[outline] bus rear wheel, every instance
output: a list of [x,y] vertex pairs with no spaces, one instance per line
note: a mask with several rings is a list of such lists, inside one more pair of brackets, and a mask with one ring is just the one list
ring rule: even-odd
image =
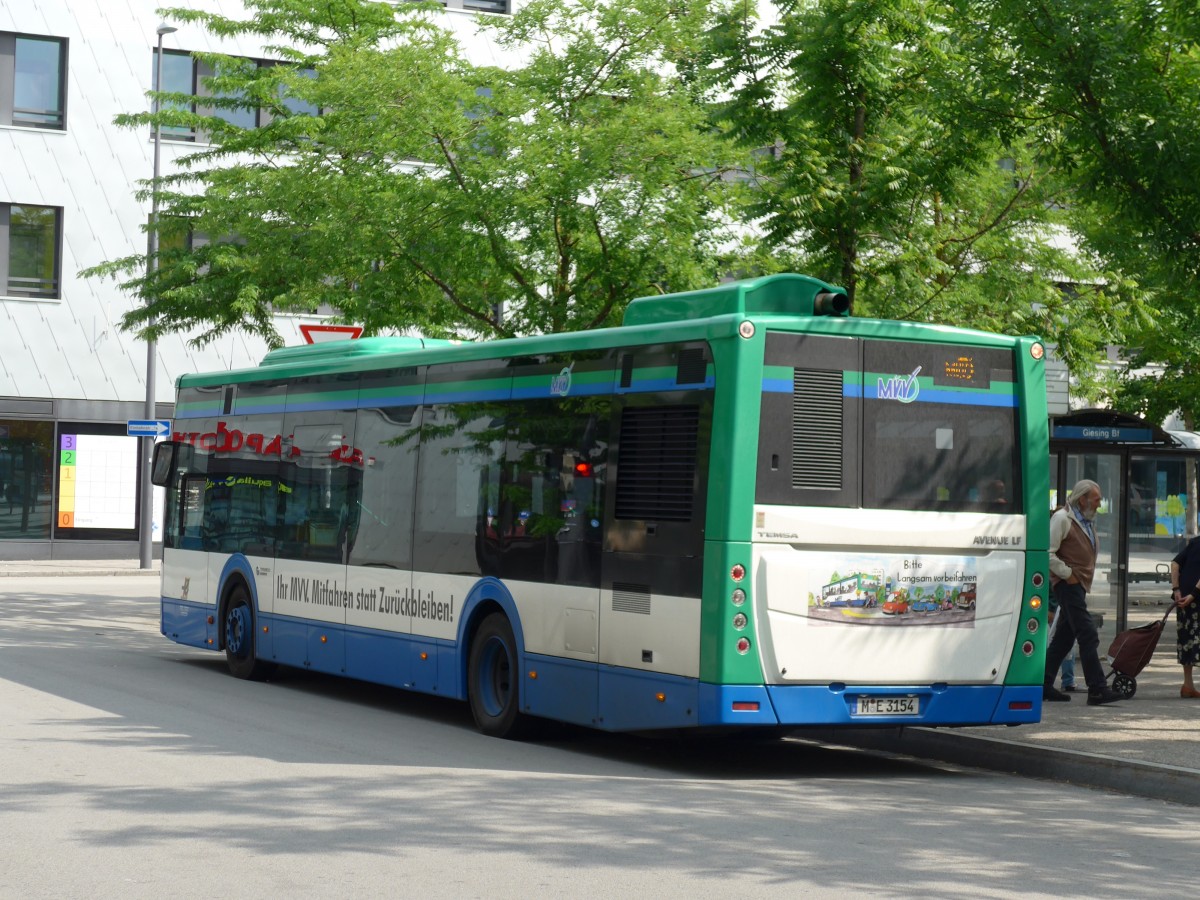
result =
[[468,668],[468,699],[476,726],[485,735],[513,739],[521,737],[526,729],[526,717],[520,714],[520,677],[516,643],[512,627],[505,615],[494,612],[483,621],[472,640]]
[[254,615],[248,592],[244,585],[238,584],[232,590],[227,604],[224,624],[226,661],[230,671],[236,678],[256,680],[265,677],[269,672],[272,666],[257,659],[255,653],[255,632]]

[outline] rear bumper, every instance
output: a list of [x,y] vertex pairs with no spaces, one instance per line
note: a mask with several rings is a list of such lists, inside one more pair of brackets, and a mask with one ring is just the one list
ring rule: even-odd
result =
[[[1007,724],[1032,724],[1041,720],[1042,686],[966,685],[953,686],[791,685],[763,686],[715,686],[702,684],[700,693],[701,725],[760,725],[919,726],[941,726]],[[917,704],[917,715],[858,715],[857,710],[860,695],[877,698],[915,697]]]

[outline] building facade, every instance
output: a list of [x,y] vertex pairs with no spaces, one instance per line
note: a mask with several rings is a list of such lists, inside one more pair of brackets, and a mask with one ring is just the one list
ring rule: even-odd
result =
[[[153,416],[148,415],[148,344],[119,328],[120,318],[138,301],[110,279],[84,278],[79,272],[97,264],[145,252],[150,206],[135,195],[152,174],[154,142],[149,130],[115,127],[116,115],[149,109],[160,20],[157,0],[0,0],[0,559],[138,557],[140,460],[139,439],[127,435],[130,420],[170,418],[176,377],[186,372],[239,368],[256,364],[268,349],[262,340],[243,332],[198,348],[184,335],[165,336],[156,344]],[[164,36],[164,86],[174,90],[183,82],[198,84],[203,73],[188,52],[213,51],[269,61],[269,50],[246,39],[218,42],[198,27],[176,23],[177,30]],[[474,29],[476,12],[506,13],[508,0],[448,0],[445,16],[469,54],[490,62],[495,54]],[[160,144],[163,175],[204,137],[164,134]],[[194,0],[179,4],[236,18],[245,13],[238,0]],[[299,326],[315,318],[289,317],[277,323],[287,343],[303,343]]]

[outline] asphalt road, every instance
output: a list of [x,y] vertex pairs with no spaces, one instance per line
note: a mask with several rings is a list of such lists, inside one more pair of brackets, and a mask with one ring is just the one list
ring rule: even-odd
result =
[[1151,897],[1192,895],[1200,870],[1193,809],[1073,787],[797,741],[665,741],[573,731],[529,745],[489,739],[474,733],[466,705],[297,672],[260,685],[231,679],[217,654],[180,647],[159,636],[156,578],[6,578],[0,581],[0,898],[283,897],[559,898],[564,897]]

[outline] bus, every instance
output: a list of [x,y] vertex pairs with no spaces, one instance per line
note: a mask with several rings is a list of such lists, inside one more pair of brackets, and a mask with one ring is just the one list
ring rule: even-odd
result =
[[820,594],[822,606],[843,606],[865,607],[877,605],[884,583],[882,573],[877,571],[872,573],[858,572],[822,586]]
[[[1040,719],[1046,628],[1048,444],[1042,345],[1037,339],[850,316],[845,291],[804,275],[779,274],[631,301],[621,327],[475,343],[379,336],[272,350],[256,368],[180,377],[171,439],[156,446],[151,480],[165,489],[160,630],[177,643],[223,652],[233,676],[262,679],[281,664],[465,701],[484,734],[515,738],[544,718],[612,731],[1033,723]],[[940,617],[845,615],[810,602],[845,572],[871,574],[910,597],[943,583],[974,585],[974,608]]]

